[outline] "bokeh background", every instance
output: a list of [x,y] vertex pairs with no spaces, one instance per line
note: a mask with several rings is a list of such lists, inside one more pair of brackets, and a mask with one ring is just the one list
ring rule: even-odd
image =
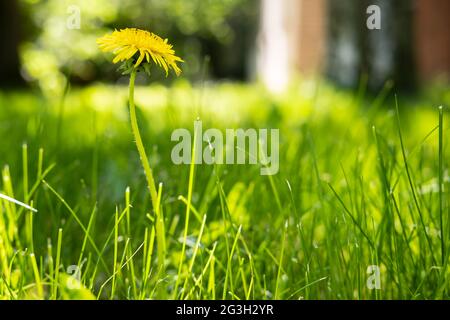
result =
[[[40,211],[36,215],[0,200],[0,281],[0,298],[64,298],[65,284],[60,284],[61,295],[49,293],[60,281],[53,274],[53,257],[59,242],[63,269],[87,258],[80,280],[91,295],[114,299],[161,299],[181,297],[174,287],[179,278],[197,299],[226,298],[237,299],[437,299],[450,297],[450,231],[449,118],[450,92],[449,0],[0,0],[0,192],[33,206]],[[104,34],[125,27],[145,28],[167,39],[185,61],[179,78],[153,67],[151,77],[138,74],[136,92],[138,120],[155,179],[163,185],[161,204],[165,219],[154,219],[145,179],[129,124],[128,77],[120,74],[111,62],[113,54],[100,52],[95,40]],[[178,128],[191,128],[198,117],[203,121],[203,128],[267,128],[280,130],[280,172],[274,176],[261,176],[257,165],[196,166],[191,178],[189,165],[173,165],[171,133]],[[158,256],[143,271],[126,267],[117,276],[115,288],[109,282],[117,254],[127,257],[147,240],[156,223]],[[380,265],[383,291],[367,288],[364,278],[370,265]],[[367,29],[367,6],[374,4],[381,8],[381,30]],[[216,266],[199,288],[193,278],[202,273],[214,245]],[[185,243],[190,258],[198,238],[198,260],[190,267],[186,258],[182,274],[178,271]],[[36,273],[26,252],[35,254],[46,292],[36,292]],[[102,256],[88,243],[78,221],[91,228],[92,242],[105,248]],[[118,225],[116,212],[127,212],[127,220]],[[133,260],[136,266],[147,260],[140,251]],[[188,192],[192,189],[192,207],[186,211]],[[191,209],[188,239],[184,226]],[[237,246],[234,255],[227,244],[235,242]],[[233,277],[233,288],[226,286],[228,277]]]
[[[169,39],[186,62],[183,66],[184,77],[194,82],[206,80],[261,81],[272,90],[279,91],[284,89],[292,79],[298,77],[322,75],[340,86],[354,88],[367,78],[369,89],[377,91],[389,80],[400,90],[414,92],[423,85],[432,82],[448,83],[450,68],[449,20],[450,4],[447,0],[342,0],[213,0],[171,1],[159,0],[4,0],[0,5],[0,34],[2,41],[0,61],[0,83],[1,87],[25,84],[38,87],[50,95],[63,92],[66,81],[81,86],[98,81],[117,82],[117,74],[105,55],[99,52],[95,42],[96,38],[115,28],[132,27],[147,29]],[[368,30],[366,7],[376,3],[381,9],[381,30]],[[154,74],[163,80],[162,74]]]

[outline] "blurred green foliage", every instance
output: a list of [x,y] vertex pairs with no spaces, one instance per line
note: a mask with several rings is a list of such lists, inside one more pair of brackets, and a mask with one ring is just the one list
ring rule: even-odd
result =
[[[246,61],[252,48],[256,31],[258,16],[258,0],[232,0],[130,0],[126,1],[112,0],[100,0],[96,1],[84,0],[20,0],[24,14],[30,22],[26,27],[28,39],[21,47],[21,56],[24,70],[28,80],[34,81],[50,96],[62,93],[67,78],[76,83],[86,83],[98,79],[116,80],[116,66],[111,66],[104,55],[99,51],[95,42],[96,38],[116,28],[135,27],[149,30],[158,34],[164,38],[169,38],[177,52],[187,61],[183,66],[184,75],[194,80],[202,78],[207,70],[211,76],[237,78],[244,79],[246,72]],[[75,25],[79,16],[79,28]],[[206,63],[210,68],[205,71]]]

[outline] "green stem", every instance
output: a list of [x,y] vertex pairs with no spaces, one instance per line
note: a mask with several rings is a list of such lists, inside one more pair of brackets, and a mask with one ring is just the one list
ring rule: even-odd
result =
[[439,186],[439,213],[440,217],[441,247],[441,261],[443,268],[446,260],[446,251],[445,244],[446,240],[444,228],[444,221],[443,217],[444,207],[444,199],[443,195],[444,177],[443,154],[443,108],[442,105],[439,109],[439,180],[438,178]]
[[129,104],[131,123],[132,130],[136,143],[142,165],[144,169],[151,198],[153,208],[156,212],[157,198],[157,193],[153,176],[145,150],[139,130],[136,114],[136,110],[134,100],[134,88],[136,73],[136,69],[133,70],[130,76],[129,89]]

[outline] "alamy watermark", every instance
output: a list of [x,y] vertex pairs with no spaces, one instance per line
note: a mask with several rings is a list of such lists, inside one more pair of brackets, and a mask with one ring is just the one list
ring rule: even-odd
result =
[[367,278],[367,282],[366,282],[368,289],[372,290],[377,289],[375,290],[380,290],[381,288],[380,267],[376,265],[369,265],[367,269],[367,274],[371,275]]
[[67,29],[72,30],[79,30],[81,27],[81,10],[79,6],[75,5],[71,5],[67,7],[67,12],[68,16],[66,20],[66,25]]
[[71,265],[67,267],[67,271],[66,272],[69,277],[67,278],[66,283],[66,287],[71,290],[77,290],[81,288],[81,268],[77,265]]
[[[278,173],[279,169],[279,129],[225,129],[225,137],[220,129],[210,128],[203,132],[202,120],[194,121],[194,135],[192,136],[190,131],[184,128],[175,129],[171,136],[171,141],[179,142],[173,148],[171,154],[171,158],[174,164],[191,164],[193,160],[195,164],[200,164],[204,163],[209,165],[216,164],[243,164],[260,165],[260,175],[274,175]],[[192,154],[193,149],[195,154]]]
[[367,7],[366,13],[370,15],[367,19],[366,24],[368,29],[371,30],[380,30],[381,28],[381,10],[379,6],[377,5],[371,5]]

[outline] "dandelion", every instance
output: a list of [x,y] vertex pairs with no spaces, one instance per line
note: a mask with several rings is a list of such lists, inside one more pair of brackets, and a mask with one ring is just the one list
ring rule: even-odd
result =
[[107,52],[113,52],[115,56],[113,63],[123,62],[121,68],[124,74],[130,74],[129,89],[129,106],[132,131],[134,136],[142,165],[145,173],[153,207],[157,217],[159,212],[158,196],[152,172],[139,130],[136,114],[136,110],[134,100],[134,90],[136,73],[141,70],[150,75],[149,69],[152,62],[165,70],[167,76],[171,68],[177,76],[181,74],[181,70],[176,63],[184,61],[180,57],[176,56],[173,47],[169,44],[167,39],[164,40],[158,36],[147,31],[133,28],[127,28],[117,31],[117,30],[98,39],[97,43],[102,51]]
[[126,61],[135,58],[134,68],[137,68],[143,62],[150,63],[152,61],[157,65],[161,67],[165,70],[167,76],[170,68],[179,76],[182,70],[178,67],[177,62],[184,62],[181,58],[175,55],[172,45],[168,43],[167,39],[164,40],[160,37],[150,32],[133,28],[127,28],[117,31],[116,29],[112,34],[108,34],[98,39],[97,42],[101,50],[105,52],[112,52],[116,55],[112,62],[114,63]]

